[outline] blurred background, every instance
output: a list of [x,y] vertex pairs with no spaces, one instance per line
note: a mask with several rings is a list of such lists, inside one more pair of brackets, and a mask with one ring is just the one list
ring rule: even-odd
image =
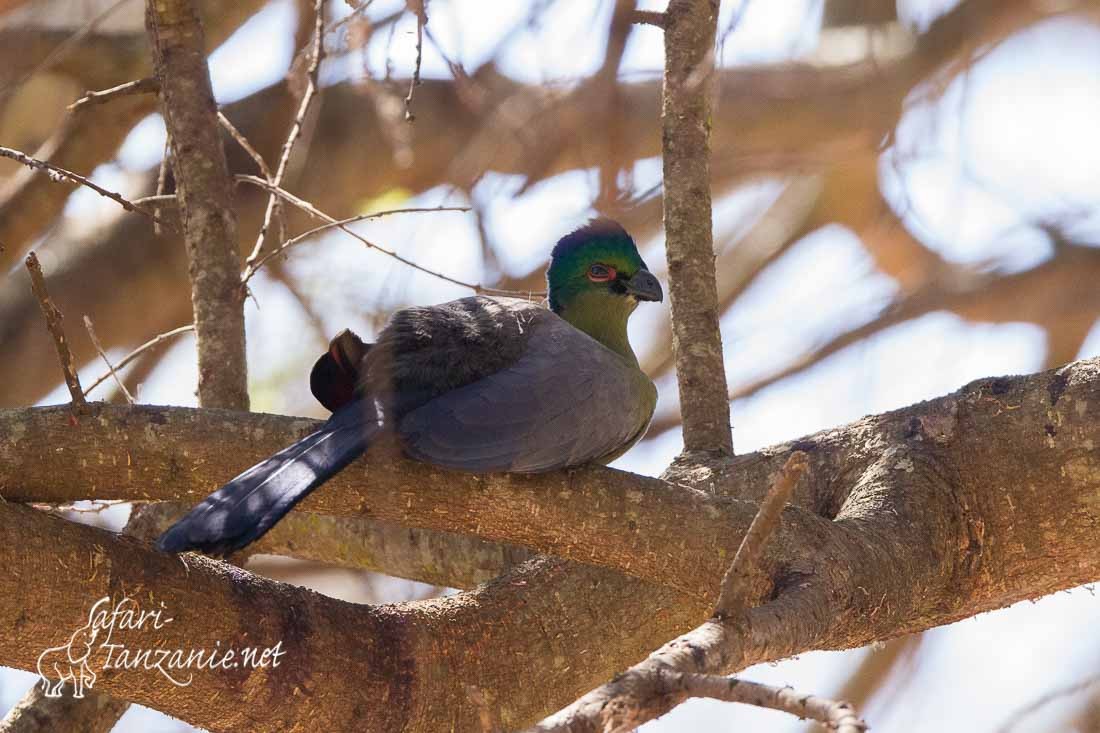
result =
[[[1039,370],[1100,353],[1100,7],[1096,0],[725,0],[721,7],[712,164],[719,294],[736,450],[744,452],[951,391],[974,378]],[[663,276],[659,119],[662,31],[626,22],[630,10],[663,10],[665,2],[432,0],[422,41],[421,82],[405,104],[418,56],[416,0],[329,0],[321,93],[289,168],[286,187],[336,218],[400,207],[469,206],[471,211],[391,215],[352,227],[364,238],[458,281],[521,291],[543,290],[543,267],[554,240],[598,211],[618,218],[632,231],[652,269]],[[1100,731],[1100,600],[1083,587],[868,649],[811,655],[746,671],[747,678],[854,700],[875,731]],[[80,322],[88,314],[112,361],[153,337],[191,322],[183,242],[100,196],[0,162],[0,407],[68,401],[21,261],[34,247],[67,322],[85,386],[104,371]],[[0,1],[0,144],[45,158],[133,198],[156,192],[166,135],[153,95],[128,96],[66,112],[80,95],[150,75],[141,0]],[[321,417],[308,391],[308,369],[333,334],[347,326],[370,338],[396,307],[469,295],[469,289],[406,267],[342,232],[327,232],[270,261],[251,281],[246,311],[252,409]],[[300,0],[202,1],[215,92],[224,112],[274,168],[304,85],[313,3]],[[657,475],[681,447],[666,305],[638,310],[631,339],[662,395],[650,435],[615,465]],[[261,556],[251,569],[360,603],[420,598],[448,591],[379,575]],[[193,337],[182,332],[128,365],[124,378],[140,402],[195,406],[196,368]],[[694,700],[644,731],[806,730],[807,724],[774,713]],[[242,185],[237,200],[243,253],[255,242],[266,197]],[[116,731],[187,731],[179,722],[135,706]],[[36,679],[28,673],[0,669],[0,711],[9,709]],[[120,529],[129,507],[73,512],[80,520]],[[226,142],[236,172],[259,173],[241,147]],[[288,210],[286,231],[295,235],[316,223]],[[91,397],[119,400],[109,379]],[[1008,727],[1017,709],[1043,703]]]

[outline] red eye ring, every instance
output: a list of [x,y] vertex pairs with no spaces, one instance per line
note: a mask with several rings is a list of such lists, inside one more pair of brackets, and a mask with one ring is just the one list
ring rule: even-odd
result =
[[617,276],[617,272],[615,268],[610,266],[597,263],[590,266],[588,270],[587,276],[590,281],[597,282],[607,282],[613,280]]

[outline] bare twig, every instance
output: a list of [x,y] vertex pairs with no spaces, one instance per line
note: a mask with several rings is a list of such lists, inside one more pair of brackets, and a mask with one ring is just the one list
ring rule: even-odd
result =
[[789,687],[776,687],[729,677],[710,675],[684,674],[673,678],[670,685],[681,688],[688,697],[705,697],[730,702],[741,703],[776,710],[820,722],[838,733],[861,733],[867,730],[867,726],[849,703],[800,693]]
[[156,79],[151,76],[141,79],[129,82],[101,91],[89,91],[82,97],[68,106],[69,111],[75,111],[85,106],[103,104],[123,96],[154,93],[158,91],[159,85]]
[[524,298],[544,295],[545,291],[533,292],[523,292],[491,288],[462,281],[424,267],[403,257],[395,252],[375,244],[330,215],[316,208],[313,204],[269,183],[261,178],[249,175],[239,174],[234,177],[237,181],[260,187],[282,197],[285,201],[343,231],[359,241],[367,247],[378,251],[415,270],[453,284],[470,289],[479,294]]
[[107,356],[95,332],[93,323],[87,315],[84,315],[84,324],[90,339],[94,347],[107,367],[108,372],[115,381],[117,385],[129,404],[134,404],[135,400],[128,390]]
[[[273,176],[263,157],[251,144],[247,139],[219,109],[218,114],[219,123],[251,158],[257,165],[263,176],[269,181],[273,181]],[[281,202],[277,198],[272,217],[279,225],[279,242],[286,241],[286,223]]]
[[[156,196],[151,198],[158,198],[165,195],[167,184],[167,178],[171,163],[171,139],[170,132],[166,132],[162,160],[158,172],[157,183],[155,192]],[[154,221],[154,234],[159,237],[162,232],[159,222]],[[160,206],[154,206],[154,211],[158,217],[161,212]],[[175,200],[175,194],[170,196]]]
[[46,320],[47,328],[53,340],[66,383],[72,399],[74,413],[82,413],[86,411],[87,405],[73,362],[73,358],[63,328],[63,314],[49,296],[40,264],[35,253],[31,252],[25,259],[25,264],[30,275],[32,288]]
[[[156,196],[150,196],[140,200],[158,199],[166,196],[173,199],[178,206],[175,194],[168,195],[164,193],[168,186],[168,168],[172,168],[172,133],[165,131],[164,140],[164,153],[161,157],[161,166],[156,173]],[[157,237],[161,237],[161,227],[160,222],[153,221],[153,232]],[[153,210],[157,216],[161,216],[161,206],[154,206]]]
[[404,99],[405,107],[405,120],[410,123],[416,120],[411,110],[411,106],[415,89],[420,83],[424,28],[428,21],[426,10],[427,0],[411,0],[408,5],[415,12],[417,20],[417,31],[416,54],[414,69],[408,92]]
[[286,241],[278,248],[264,255],[252,266],[248,267],[242,275],[242,283],[247,283],[255,273],[261,269],[266,262],[314,235],[333,228],[341,228],[347,225],[361,221],[375,219],[394,214],[413,213],[421,213],[447,211],[466,212],[471,207],[455,206],[450,207],[418,207],[394,209],[356,216],[323,224],[301,233]]
[[[314,0],[315,25],[310,62],[307,74],[308,82],[293,123],[282,148],[278,165],[274,177],[265,172],[265,177],[274,187],[281,187],[292,152],[302,132],[306,116],[319,87],[319,71],[324,52],[324,0]],[[259,257],[278,205],[278,197],[273,193],[269,198],[260,230],[253,248],[246,260],[246,269],[250,268]]]
[[14,160],[32,169],[44,171],[54,181],[68,180],[91,189],[100,195],[113,200],[128,211],[141,214],[150,218],[155,222],[159,221],[155,215],[137,206],[117,192],[111,191],[100,186],[83,176],[39,159],[27,155],[17,150],[0,146],[0,156]]
[[257,165],[263,176],[269,181],[273,180],[271,172],[262,156],[224,114],[220,109],[217,114],[219,123],[241,147]]
[[666,24],[665,12],[655,11],[635,10],[631,15],[631,22],[635,24],[642,24],[651,25],[659,28],[664,29]]
[[[115,369],[121,369],[148,350],[153,348],[174,337],[181,334],[194,331],[194,324],[189,324],[158,335],[136,348],[120,360]],[[105,373],[92,382],[84,394],[87,395],[97,387],[111,377],[111,373]]]
[[743,539],[731,565],[723,579],[719,598],[713,615],[720,620],[736,620],[745,609],[751,585],[748,581],[749,577],[755,570],[768,539],[776,527],[783,508],[786,504],[793,490],[808,467],[808,460],[805,452],[797,451],[792,453],[762,501],[758,511]]
[[134,205],[141,205],[154,204],[160,207],[178,208],[179,202],[178,197],[174,194],[166,194],[152,195],[139,198],[133,200]]

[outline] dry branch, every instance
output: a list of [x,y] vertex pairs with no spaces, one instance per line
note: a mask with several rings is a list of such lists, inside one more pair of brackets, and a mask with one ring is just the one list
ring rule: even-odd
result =
[[[118,374],[116,368],[112,365],[99,340],[94,329],[94,324],[86,314],[83,319],[88,336],[97,352],[106,366],[109,374],[114,380],[121,393],[129,404],[134,404],[135,400]],[[82,393],[86,394],[92,389],[90,387]]]
[[672,675],[667,687],[690,697],[705,697],[730,702],[741,703],[785,712],[800,718],[815,720],[837,733],[862,733],[867,730],[867,725],[859,718],[849,703],[796,692],[791,687],[776,687],[729,677],[721,677],[706,675],[682,674]]
[[[348,223],[365,217],[350,217],[346,220],[342,221],[319,209],[311,203],[255,176],[247,175],[237,175],[236,180],[268,191],[305,212],[350,235],[370,249],[377,251],[414,270],[452,284],[471,289],[477,294],[497,295],[515,297],[529,297],[533,293],[527,293],[503,290],[463,281],[425,267],[414,262],[389,249],[379,246],[348,227]],[[246,271],[241,280],[248,281],[258,266]],[[469,210],[464,207],[437,207],[432,210]]]
[[142,79],[129,82],[107,89],[99,91],[90,91],[67,107],[70,112],[78,110],[87,105],[96,105],[108,103],[124,96],[155,93],[159,91],[159,86],[157,80],[151,76]]
[[799,451],[791,454],[771,488],[765,496],[758,511],[740,544],[733,561],[723,578],[714,616],[720,620],[736,620],[744,610],[751,593],[750,575],[758,571],[758,563],[768,540],[779,520],[780,514],[787,503],[796,485],[808,466],[807,456]]
[[[300,102],[290,130],[283,145],[274,178],[265,172],[265,177],[273,188],[278,189],[283,186],[283,182],[293,150],[303,131],[305,120],[315,96],[319,90],[319,72],[324,54],[324,0],[316,0],[314,4],[314,29],[310,51],[310,58],[307,73],[307,85]],[[280,199],[273,190],[269,197],[261,226],[254,246],[246,261],[246,271],[251,271],[259,256],[265,242],[268,230],[278,210]],[[252,147],[242,142],[242,146],[248,151]]]
[[[394,209],[359,215],[340,220],[334,220],[312,228],[285,241],[277,248],[247,266],[245,271],[242,275],[242,283],[246,284],[269,260],[283,254],[289,249],[309,239],[322,232],[335,228],[344,228],[353,223],[375,219],[395,214],[439,212],[444,211],[464,212],[469,211],[469,207],[451,207],[442,206],[438,207],[413,207]],[[388,252],[372,245],[373,248]],[[469,286],[476,289],[481,286]]]
[[37,159],[19,151],[4,147],[0,147],[0,157],[11,159],[31,169],[45,172],[52,181],[59,182],[66,180],[87,187],[104,197],[116,202],[124,209],[130,212],[142,214],[152,219],[157,220],[153,214],[143,209],[116,192],[103,188],[86,177],[55,165],[49,162]]
[[[146,34],[91,34],[56,63],[46,64],[42,62],[69,33],[18,26],[0,30],[0,78],[6,70],[16,75],[37,65],[55,73],[70,76],[81,89],[96,89],[116,86],[124,81],[148,76],[151,72]],[[34,156],[71,171],[91,171],[110,160],[135,124],[156,109],[155,99],[148,95],[115,97],[111,104],[91,107],[83,105],[68,116]],[[9,249],[0,253],[0,265],[12,264],[37,237],[44,233],[61,214],[65,203],[75,187],[67,184],[59,185],[41,176],[21,175],[7,182],[0,190],[0,239]],[[230,4],[220,0],[202,0],[209,21],[206,37],[209,49],[217,46],[265,4],[268,0],[239,0]],[[42,114],[28,115],[33,124],[41,128],[41,119],[50,115],[47,109]],[[81,309],[86,312],[104,313],[105,307]]]
[[[115,369],[121,369],[143,354],[176,336],[185,333],[191,332],[195,329],[192,323],[166,332],[159,334],[130,352],[120,360]],[[95,379],[84,392],[85,397],[98,386],[112,376],[112,371],[108,372]]]
[[53,341],[58,359],[63,373],[65,382],[72,398],[72,406],[74,414],[80,414],[86,411],[87,404],[73,362],[72,356],[63,326],[63,313],[53,302],[46,287],[44,275],[36,255],[32,252],[26,257],[25,264],[31,280],[31,288],[40,305],[41,311],[46,321],[47,329]]

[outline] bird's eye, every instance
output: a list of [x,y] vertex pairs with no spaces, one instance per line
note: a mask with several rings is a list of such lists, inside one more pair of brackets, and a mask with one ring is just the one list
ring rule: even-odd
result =
[[588,278],[594,282],[604,282],[612,280],[616,275],[616,269],[602,264],[592,264],[588,271]]

